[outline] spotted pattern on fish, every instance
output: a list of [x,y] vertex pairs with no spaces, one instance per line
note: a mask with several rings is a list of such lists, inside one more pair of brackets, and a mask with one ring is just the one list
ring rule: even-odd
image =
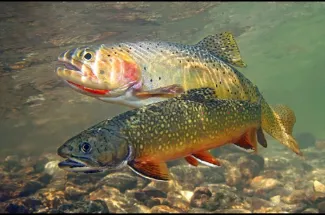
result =
[[[205,87],[214,88],[216,98],[225,99],[232,99],[256,102],[262,95],[254,90],[255,85],[232,65],[245,67],[240,57],[239,50],[236,50],[236,43],[229,33],[215,35],[206,37],[196,45],[189,45],[167,42],[156,42],[150,41],[130,43],[124,43],[109,45],[91,46],[86,49],[96,53],[92,61],[96,64],[92,64],[83,60],[87,73],[92,69],[93,74],[100,78],[92,82],[87,79],[83,83],[89,87],[102,87],[108,91],[116,91],[109,96],[97,95],[100,93],[105,95],[106,91],[92,91],[97,93],[96,97],[104,101],[117,103],[134,107],[138,107],[166,99],[163,96],[169,86],[179,86],[185,91]],[[302,154],[297,143],[292,136],[293,120],[286,121],[289,118],[295,119],[293,111],[287,107],[285,112],[289,116],[283,118],[282,114],[278,113],[262,98],[262,127],[266,132],[298,154]],[[136,97],[138,91],[144,97]],[[165,91],[160,94],[156,90],[161,89]],[[83,50],[76,49],[76,55]],[[131,88],[135,90],[132,92],[127,90]],[[71,62],[78,61],[74,58]],[[154,95],[149,93],[154,91]],[[64,77],[66,74],[60,74]],[[173,96],[177,93],[171,93]],[[116,62],[113,64],[109,61]],[[90,79],[94,78],[89,75]],[[212,42],[216,43],[214,46]]]

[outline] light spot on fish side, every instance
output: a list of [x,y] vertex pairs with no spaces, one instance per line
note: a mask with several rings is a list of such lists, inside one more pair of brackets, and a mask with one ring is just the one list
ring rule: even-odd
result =
[[141,143],[140,145],[140,149],[143,149],[143,145]]

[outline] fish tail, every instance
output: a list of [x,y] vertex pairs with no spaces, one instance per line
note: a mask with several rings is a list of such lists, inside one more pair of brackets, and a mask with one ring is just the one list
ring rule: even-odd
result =
[[288,107],[284,105],[277,105],[272,108],[268,105],[263,98],[261,105],[262,105],[262,128],[270,135],[281,143],[289,148],[297,154],[302,156],[302,152],[300,150],[298,143],[292,135],[293,127],[296,121],[296,119],[294,111]]

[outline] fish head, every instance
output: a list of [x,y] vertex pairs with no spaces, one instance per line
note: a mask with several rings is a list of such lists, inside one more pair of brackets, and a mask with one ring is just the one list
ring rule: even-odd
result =
[[128,145],[126,140],[122,138],[118,135],[115,135],[114,131],[98,128],[100,129],[94,129],[86,130],[66,141],[63,145],[59,147],[57,151],[58,155],[67,159],[59,163],[59,167],[66,170],[71,172],[75,172],[92,173],[101,172],[108,169],[118,169],[126,165],[131,158],[132,154],[132,148]]
[[141,85],[141,70],[137,64],[133,59],[128,52],[128,49],[123,49],[118,46],[110,47],[103,45],[94,46],[85,46],[69,50],[66,51],[59,55],[58,59],[59,63],[63,64],[63,67],[59,66],[56,70],[56,74],[60,77],[74,89],[84,94],[94,97],[117,97],[124,94],[131,88],[136,87]]

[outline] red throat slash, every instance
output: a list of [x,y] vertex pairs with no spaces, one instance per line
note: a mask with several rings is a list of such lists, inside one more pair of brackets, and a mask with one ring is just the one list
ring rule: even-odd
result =
[[94,89],[88,88],[78,84],[74,83],[70,81],[66,81],[69,83],[82,90],[93,94],[100,95],[105,95],[110,91],[108,90],[104,89],[106,90]]

